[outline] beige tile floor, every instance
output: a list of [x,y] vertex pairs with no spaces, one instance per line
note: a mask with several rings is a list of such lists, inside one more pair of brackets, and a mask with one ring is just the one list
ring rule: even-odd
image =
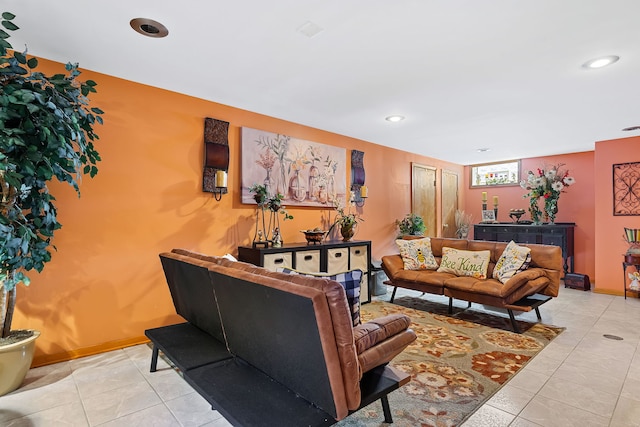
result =
[[[464,427],[600,426],[623,427],[640,425],[640,300],[599,294],[563,288],[559,297],[541,307],[543,322],[568,328],[551,343],[483,406],[464,423]],[[0,398],[0,426],[151,426],[201,426],[218,427],[231,425],[215,411],[172,369],[160,359],[158,372],[149,373],[150,349],[146,344],[99,355],[32,369],[21,389]],[[535,320],[535,315],[531,313],[518,316],[522,320]],[[605,339],[604,334],[619,336],[624,340]],[[398,295],[421,295],[410,291],[399,291]],[[388,300],[390,293],[379,297]],[[497,315],[506,315],[497,311],[491,311]],[[484,309],[474,304],[473,309]]]

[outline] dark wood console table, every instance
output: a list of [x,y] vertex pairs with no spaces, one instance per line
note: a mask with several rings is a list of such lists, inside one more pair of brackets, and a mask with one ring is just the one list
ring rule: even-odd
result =
[[569,272],[574,273],[574,231],[575,223],[562,223],[537,225],[529,224],[507,223],[490,223],[486,224],[474,224],[474,239],[478,240],[508,242],[512,240],[518,243],[543,244],[559,246],[562,250],[562,254],[564,261],[564,273]]

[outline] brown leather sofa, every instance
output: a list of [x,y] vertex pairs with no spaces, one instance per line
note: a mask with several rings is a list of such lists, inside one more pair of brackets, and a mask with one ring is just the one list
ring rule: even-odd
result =
[[[234,425],[330,425],[380,398],[389,423],[391,418],[386,394],[409,381],[409,376],[396,371],[386,364],[417,338],[409,327],[410,319],[404,315],[389,315],[354,327],[345,293],[340,284],[332,280],[279,273],[249,264],[177,249],[160,256],[176,310],[188,321],[188,325],[172,325],[147,331],[147,336],[171,359],[178,358],[176,365],[185,369],[184,378]],[[211,339],[209,354],[218,354],[211,362],[191,362],[193,357],[199,358],[196,344],[193,351],[186,350],[193,343],[177,342],[192,336],[203,339],[202,331]],[[167,330],[178,328],[196,328],[188,334],[181,330],[176,336],[167,338]],[[228,352],[226,358],[217,351],[225,347]],[[152,372],[156,363],[152,359]]]
[[449,297],[449,309],[451,313],[453,298],[468,301],[470,306],[471,302],[507,309],[514,331],[520,332],[512,311],[527,311],[535,310],[539,320],[541,319],[538,307],[558,294],[563,264],[561,248],[556,246],[532,244],[518,244],[531,248],[531,263],[527,269],[515,275],[504,284],[492,277],[495,265],[508,243],[433,237],[431,241],[431,248],[438,265],[441,260],[443,247],[448,247],[472,251],[490,250],[491,254],[486,279],[479,279],[467,276],[463,277],[434,270],[404,270],[404,265],[400,254],[383,256],[382,267],[394,289],[391,299],[392,303],[398,286],[400,287]]

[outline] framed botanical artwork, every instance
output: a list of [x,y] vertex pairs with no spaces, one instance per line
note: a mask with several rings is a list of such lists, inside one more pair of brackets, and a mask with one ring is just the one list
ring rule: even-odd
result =
[[640,215],[640,162],[635,162],[631,163],[613,164],[613,216],[631,216]]
[[519,185],[520,177],[520,160],[504,162],[472,165],[470,168],[470,187],[473,188],[493,186],[508,186]]
[[281,194],[287,206],[300,206],[333,207],[338,200],[345,206],[347,193],[346,180],[346,149],[295,138],[285,135],[244,127],[241,132],[242,140],[242,184],[241,203],[256,204],[253,195],[249,190],[253,185],[264,185],[269,195]]

